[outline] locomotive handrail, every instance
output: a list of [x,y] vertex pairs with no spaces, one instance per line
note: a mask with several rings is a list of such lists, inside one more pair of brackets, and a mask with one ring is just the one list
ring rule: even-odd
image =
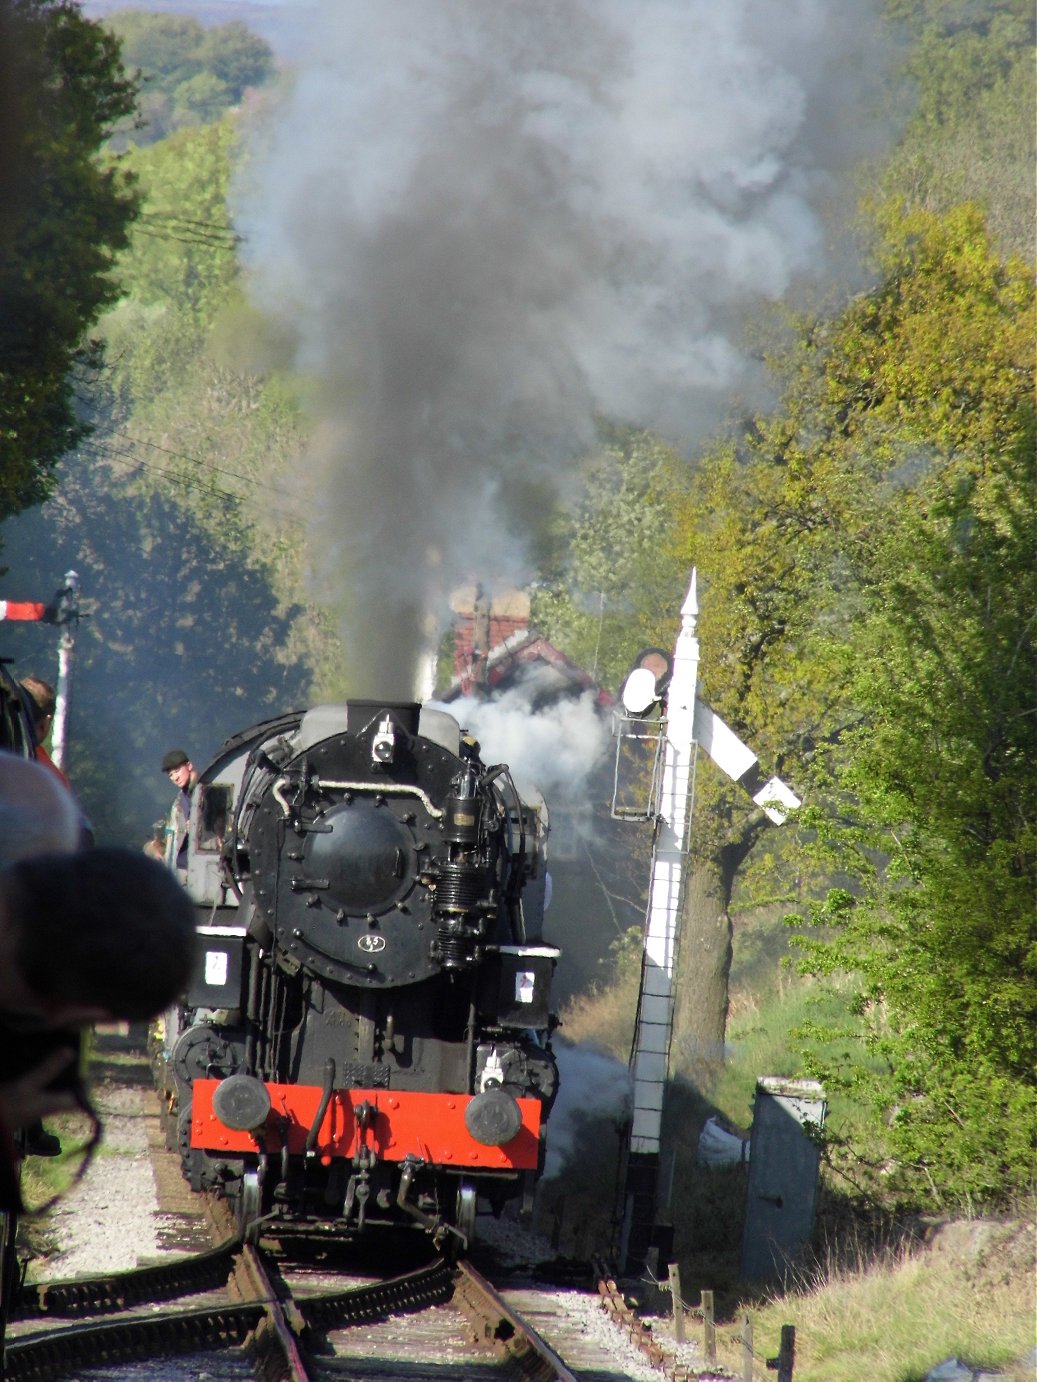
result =
[[424,790],[416,785],[391,782],[374,782],[333,781],[314,776],[313,785],[319,789],[330,789],[374,795],[393,796],[413,796],[419,799],[427,812],[433,819],[442,819],[445,813],[443,809],[436,807]]
[[323,1085],[321,1099],[312,1123],[307,1133],[305,1145],[307,1157],[313,1156],[315,1150],[319,1131],[330,1103],[335,1081],[336,1065],[334,1059],[329,1057],[325,1063]]

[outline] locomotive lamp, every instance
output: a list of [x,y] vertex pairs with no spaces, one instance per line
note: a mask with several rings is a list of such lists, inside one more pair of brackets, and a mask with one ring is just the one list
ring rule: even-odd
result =
[[372,764],[390,764],[394,759],[396,739],[392,717],[387,714],[380,722],[372,740],[371,749]]

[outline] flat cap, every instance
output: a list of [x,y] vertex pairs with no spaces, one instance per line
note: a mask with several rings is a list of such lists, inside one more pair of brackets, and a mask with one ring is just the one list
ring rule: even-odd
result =
[[185,751],[181,749],[174,749],[167,752],[162,759],[161,764],[161,772],[167,773],[186,764],[190,761],[189,757]]

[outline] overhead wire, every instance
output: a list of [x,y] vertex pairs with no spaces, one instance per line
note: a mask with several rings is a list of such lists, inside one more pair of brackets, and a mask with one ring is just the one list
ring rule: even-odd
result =
[[[217,466],[198,456],[163,446],[143,438],[135,437],[116,428],[105,428],[103,435],[114,437],[132,446],[144,446],[161,452],[175,458],[185,460],[209,471],[244,481],[249,484],[255,484],[255,478],[226,468]],[[295,495],[274,485],[266,485],[267,490],[288,499],[294,499]],[[99,426],[91,436],[96,436],[102,430]]]
[[149,463],[141,458],[134,452],[87,440],[79,444],[79,449],[98,458],[121,462],[129,469],[138,468],[163,476],[178,486],[195,489],[219,499],[228,504],[241,504],[245,496],[236,495],[215,485],[207,484],[199,478],[181,474],[174,470]]
[[160,223],[167,222],[207,230],[240,241],[242,237],[228,226],[214,222],[179,216],[173,213],[148,211],[142,211],[136,219],[154,221]]
[[236,250],[238,239],[230,241],[197,235],[189,237],[150,229],[138,223],[134,228],[142,234],[189,245],[207,245],[232,252]]
[[[176,486],[194,489],[228,504],[241,506],[247,495],[236,494],[217,485],[208,483],[201,477],[186,475],[175,469],[154,464],[144,460],[136,452],[111,446],[101,439],[86,438],[80,445],[78,449],[101,459],[107,459],[131,469],[135,467],[162,476]],[[269,512],[286,523],[302,524],[300,515],[269,505]]]
[[245,239],[229,226],[166,212],[141,211],[133,223],[133,229],[144,235],[188,245],[206,246],[233,252]]

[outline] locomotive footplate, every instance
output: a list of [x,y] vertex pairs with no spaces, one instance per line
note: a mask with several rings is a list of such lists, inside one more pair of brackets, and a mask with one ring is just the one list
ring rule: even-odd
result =
[[[351,1160],[365,1148],[381,1161],[399,1162],[409,1157],[445,1169],[468,1166],[489,1171],[537,1169],[542,1105],[539,1099],[518,1098],[513,1101],[522,1119],[516,1134],[500,1145],[486,1145],[470,1135],[464,1116],[474,1096],[369,1088],[333,1091],[316,1136],[315,1156],[324,1166],[339,1158]],[[193,1083],[191,1146],[214,1155],[280,1153],[285,1146],[290,1155],[305,1155],[307,1138],[324,1096],[320,1086],[267,1083],[271,1107],[262,1126],[252,1131],[238,1131],[223,1124],[213,1110],[213,1096],[221,1081],[197,1078]],[[358,1120],[357,1109],[365,1105],[364,1119]]]

